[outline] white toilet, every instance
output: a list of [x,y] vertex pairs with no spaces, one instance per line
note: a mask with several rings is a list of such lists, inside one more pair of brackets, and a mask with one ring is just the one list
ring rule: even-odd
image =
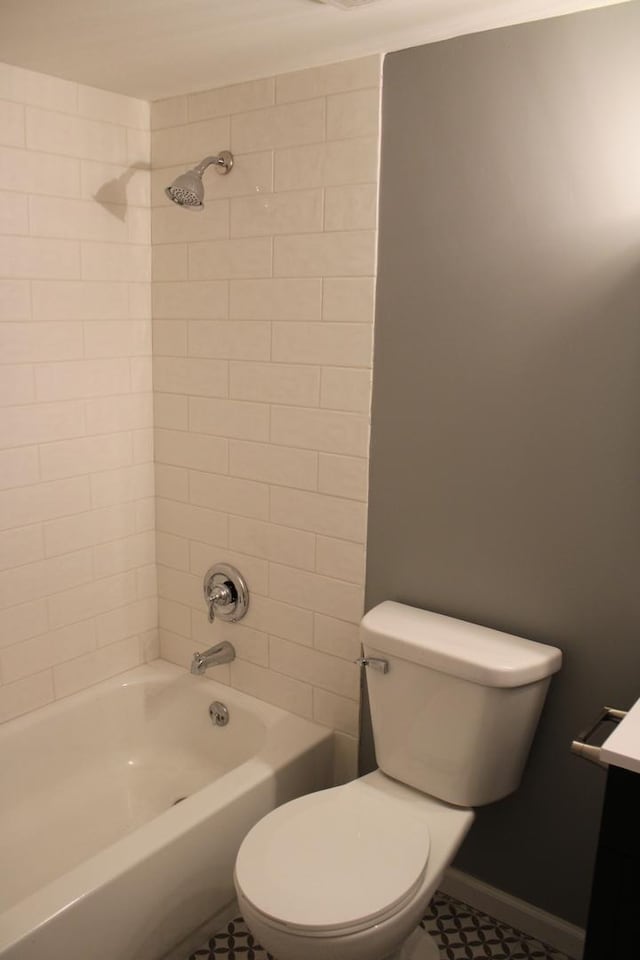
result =
[[360,623],[379,770],[350,783],[296,799],[273,810],[247,834],[236,860],[235,883],[241,911],[256,939],[278,960],[430,960],[439,956],[435,943],[417,924],[473,821],[473,808],[502,798],[517,788],[552,674],[561,668],[561,652],[555,648],[390,601],[371,610]]

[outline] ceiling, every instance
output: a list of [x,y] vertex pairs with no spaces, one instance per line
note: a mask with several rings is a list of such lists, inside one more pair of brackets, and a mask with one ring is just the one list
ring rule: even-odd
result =
[[345,11],[316,0],[0,0],[0,60],[93,86],[151,100],[346,59],[375,52],[399,49],[466,33],[613,3],[620,0],[381,0]]

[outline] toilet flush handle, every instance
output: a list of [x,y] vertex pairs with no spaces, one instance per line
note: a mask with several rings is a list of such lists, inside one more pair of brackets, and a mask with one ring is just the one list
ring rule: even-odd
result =
[[375,670],[384,674],[388,673],[389,669],[389,665],[387,660],[380,658],[362,657],[355,660],[354,662],[360,666],[365,667],[370,667]]

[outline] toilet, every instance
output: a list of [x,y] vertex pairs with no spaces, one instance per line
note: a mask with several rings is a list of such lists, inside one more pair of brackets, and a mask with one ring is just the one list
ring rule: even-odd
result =
[[440,955],[434,942],[418,925],[432,896],[474,819],[473,807],[498,800],[517,789],[552,674],[561,668],[561,652],[553,647],[387,600],[371,610],[361,621],[361,631],[378,770],[344,785],[304,796],[276,808],[254,826],[243,841],[237,857],[234,878],[241,912],[254,936],[276,960],[435,960]]

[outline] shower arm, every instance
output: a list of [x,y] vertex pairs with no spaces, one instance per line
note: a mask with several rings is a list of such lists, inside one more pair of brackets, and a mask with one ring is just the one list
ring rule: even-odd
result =
[[214,156],[209,156],[203,159],[197,166],[193,168],[195,173],[202,177],[204,172],[209,166],[214,165],[218,173],[223,174],[228,173],[233,165],[233,157],[229,151],[223,151],[219,154]]

